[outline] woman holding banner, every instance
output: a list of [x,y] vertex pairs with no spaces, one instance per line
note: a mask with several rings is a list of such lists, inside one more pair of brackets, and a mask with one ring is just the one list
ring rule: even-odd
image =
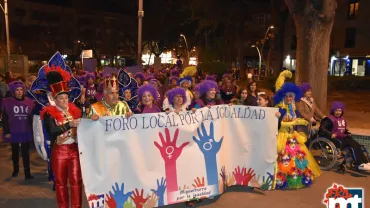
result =
[[305,145],[307,138],[298,133],[295,129],[295,127],[301,125],[305,126],[309,123],[306,120],[299,118],[299,114],[294,103],[299,101],[301,97],[301,89],[293,83],[285,82],[285,78],[293,76],[287,69],[280,74],[276,83],[276,89],[277,91],[274,97],[274,102],[279,109],[280,116],[279,121],[278,146],[277,147],[278,154],[277,165],[275,172],[274,182],[273,187],[277,189],[286,189],[290,188],[295,189],[311,186],[314,176],[317,177],[321,174],[318,165]]
[[216,95],[219,90],[217,83],[214,81],[209,80],[205,80],[200,83],[200,97],[203,102],[204,106],[200,106],[200,108],[207,106],[220,105],[225,103],[220,99],[217,98]]
[[182,111],[186,111],[187,109],[185,104],[187,100],[186,93],[186,92],[183,88],[177,87],[175,88],[174,88],[166,93],[168,94],[169,108],[165,111],[168,112],[173,112],[178,113]]
[[138,90],[138,98],[140,103],[138,108],[136,109],[135,113],[139,114],[140,113],[157,113],[161,112],[160,108],[156,105],[156,103],[158,99],[158,94],[157,89],[153,86],[149,84],[143,84]]

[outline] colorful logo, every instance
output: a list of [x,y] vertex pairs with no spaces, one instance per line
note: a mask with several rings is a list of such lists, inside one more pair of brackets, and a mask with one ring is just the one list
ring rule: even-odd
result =
[[343,208],[348,207],[349,203],[351,208],[364,208],[364,192],[363,188],[347,188],[343,185],[333,184],[332,187],[328,188],[323,201],[327,208]]

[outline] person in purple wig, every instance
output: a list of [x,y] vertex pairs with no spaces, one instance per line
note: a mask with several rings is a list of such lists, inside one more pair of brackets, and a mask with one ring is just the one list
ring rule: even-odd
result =
[[145,78],[144,73],[140,72],[137,72],[134,77],[137,82],[139,86],[142,85]]
[[343,148],[349,147],[353,149],[355,158],[354,161],[359,170],[363,170],[370,171],[370,166],[369,159],[365,155],[361,145],[356,141],[353,138],[351,134],[347,128],[347,123],[344,117],[345,107],[342,102],[336,101],[332,103],[330,111],[330,115],[322,120],[319,130],[319,135],[333,140],[340,140]]
[[3,140],[10,142],[12,151],[13,170],[12,177],[17,177],[19,172],[19,148],[22,154],[25,179],[33,179],[30,170],[30,165],[29,150],[32,138],[33,138],[32,128],[32,115],[34,103],[29,97],[25,97],[26,87],[24,83],[19,81],[14,81],[9,84],[10,89],[14,97],[3,98],[2,107],[2,116],[3,130],[5,139]]
[[182,111],[186,111],[187,109],[185,105],[187,97],[186,96],[186,92],[183,88],[177,87],[169,91],[168,90],[167,96],[168,94],[169,109],[165,111],[168,112],[173,112],[178,113]]
[[157,113],[162,111],[160,109],[156,104],[158,97],[158,93],[155,87],[149,84],[144,84],[146,85],[142,85],[138,90],[138,98],[140,103],[138,108],[136,109],[135,113],[139,114],[140,113]]
[[219,105],[224,104],[224,102],[216,96],[219,91],[219,89],[217,84],[215,81],[205,80],[200,83],[200,99],[203,101],[204,105],[199,107],[209,106],[208,107],[215,105]]
[[316,121],[318,120],[318,121],[322,120],[325,116],[324,115],[316,105],[312,96],[312,90],[311,86],[307,83],[303,83],[303,84],[299,86],[303,96],[302,95],[301,101],[297,103],[297,108],[299,112],[301,117],[310,123],[306,126],[302,126],[297,129],[300,132],[305,133],[305,135],[310,135],[311,128],[316,125]]

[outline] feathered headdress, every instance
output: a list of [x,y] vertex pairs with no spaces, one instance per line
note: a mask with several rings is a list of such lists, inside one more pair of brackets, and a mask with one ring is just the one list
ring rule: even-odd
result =
[[69,93],[69,102],[73,102],[80,96],[82,89],[80,84],[77,79],[72,76],[71,69],[66,65],[62,56],[59,52],[56,52],[49,61],[48,64],[41,67],[38,73],[38,77],[32,84],[29,91],[38,103],[45,106],[49,104],[48,93],[35,93],[41,91],[50,92],[54,96],[62,92]]
[[174,104],[173,103],[175,96],[179,95],[182,96],[183,100],[183,103],[186,103],[187,99],[186,98],[186,92],[183,88],[177,87],[175,88],[171,89],[173,90],[168,91],[167,96],[168,94],[168,100],[170,104]]
[[[120,97],[126,101],[129,106],[131,110],[136,109],[138,105],[138,103],[136,100],[139,87],[137,82],[135,78],[130,77],[129,73],[121,69],[118,74],[118,80],[120,89],[119,94]],[[124,95],[124,93],[126,90],[130,90],[131,94],[131,99],[129,100],[126,99]]]
[[302,95],[301,89],[295,84],[290,82],[285,82],[286,77],[287,78],[291,78],[292,77],[292,73],[290,71],[286,70],[282,72],[281,72],[276,82],[275,88],[276,90],[276,92],[273,98],[275,106],[281,103],[284,99],[287,93],[293,93],[295,101],[297,102],[301,99]]
[[154,86],[153,86],[149,84],[146,84],[139,87],[138,92],[138,97],[140,102],[142,98],[142,97],[145,92],[149,92],[153,97],[155,101],[156,100],[157,102],[159,95],[158,97],[158,93]]
[[183,71],[180,76],[182,78],[188,76],[193,77],[197,72],[197,68],[194,66],[188,66],[190,67],[186,67]]

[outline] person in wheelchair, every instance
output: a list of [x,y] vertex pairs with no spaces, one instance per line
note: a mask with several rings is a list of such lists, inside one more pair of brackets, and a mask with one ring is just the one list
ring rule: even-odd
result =
[[310,135],[312,126],[316,126],[316,121],[320,121],[325,117],[324,115],[316,105],[312,96],[312,90],[311,86],[307,83],[304,83],[298,87],[302,90],[301,91],[303,96],[297,104],[297,108],[299,112],[301,117],[305,119],[309,124],[306,126],[299,126],[297,129],[298,132],[300,132],[304,133],[306,137]]
[[324,118],[321,123],[319,130],[319,136],[325,137],[332,140],[340,140],[341,144],[342,144],[342,148],[349,147],[354,150],[355,157],[354,161],[359,170],[365,170],[370,171],[370,166],[369,159],[365,155],[363,151],[362,147],[358,142],[353,139],[349,131],[348,132],[346,121],[343,116],[344,112],[344,103],[336,101],[332,103],[329,116]]

